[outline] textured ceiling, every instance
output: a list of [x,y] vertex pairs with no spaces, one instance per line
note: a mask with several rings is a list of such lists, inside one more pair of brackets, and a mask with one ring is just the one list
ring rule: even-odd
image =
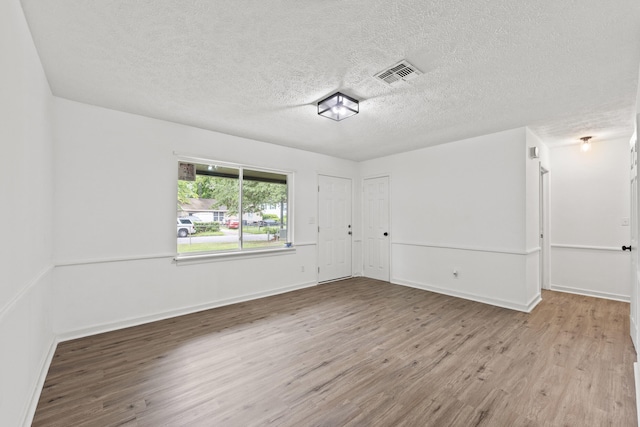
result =
[[[640,3],[636,0],[397,0],[251,1],[155,0],[22,0],[23,7],[54,95],[109,108],[355,160],[366,159],[527,125],[552,145],[573,142],[585,134],[594,135],[594,141],[632,135],[640,59]],[[339,123],[317,116],[316,102],[337,90],[361,100],[360,114]],[[405,58],[424,73],[399,87],[388,87],[371,76]]]

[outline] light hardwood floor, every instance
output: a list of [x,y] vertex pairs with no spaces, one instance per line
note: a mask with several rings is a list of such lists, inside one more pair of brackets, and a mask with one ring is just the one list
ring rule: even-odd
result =
[[42,392],[33,425],[44,426],[394,426],[633,426],[637,424],[633,375],[635,355],[629,336],[629,306],[625,303],[545,291],[542,302],[531,314],[527,314],[369,279],[356,278],[63,343],[58,346]]

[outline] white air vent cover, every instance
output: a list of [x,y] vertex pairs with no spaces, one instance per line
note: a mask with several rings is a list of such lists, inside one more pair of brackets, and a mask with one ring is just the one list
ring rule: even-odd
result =
[[375,75],[374,78],[375,78],[389,85],[393,85],[402,81],[408,81],[413,79],[422,73],[415,67],[406,61],[401,61],[401,62]]

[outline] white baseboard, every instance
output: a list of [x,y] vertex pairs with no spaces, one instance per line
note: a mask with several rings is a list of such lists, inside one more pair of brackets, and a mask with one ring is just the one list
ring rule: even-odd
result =
[[313,281],[269,290],[267,291],[244,295],[223,300],[214,301],[204,304],[177,309],[145,316],[138,317],[76,330],[57,333],[58,342],[62,342],[126,328],[157,321],[207,310],[219,307],[252,300],[280,294],[310,287],[318,285],[317,281]]
[[542,298],[541,293],[538,293],[537,295],[533,297],[527,305],[527,309],[526,312],[529,313],[542,301]]
[[526,304],[520,304],[508,301],[457,291],[426,284],[422,284],[400,279],[392,278],[391,283],[429,291],[478,302],[523,312],[529,312],[540,302],[541,298],[539,294]]
[[604,292],[585,289],[571,287],[552,284],[551,283],[550,287],[552,291],[556,291],[586,296],[601,298],[619,301],[630,303],[630,296],[616,294]]
[[26,407],[26,410],[22,418],[23,420],[22,424],[24,427],[28,427],[32,425],[33,419],[46,378],[50,366],[58,344],[58,340],[54,336],[51,340],[47,354],[43,358],[40,364],[40,372],[36,383],[33,389],[33,392],[30,401]]

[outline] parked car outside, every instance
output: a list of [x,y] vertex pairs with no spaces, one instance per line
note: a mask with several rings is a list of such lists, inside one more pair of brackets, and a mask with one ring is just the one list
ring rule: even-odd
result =
[[275,226],[279,225],[279,221],[278,220],[270,219],[265,219],[267,220],[254,221],[248,222],[247,225],[260,226],[260,227],[269,226]]
[[177,218],[177,233],[178,237],[186,237],[191,234],[195,234],[196,230],[194,224],[192,220],[186,217]]
[[196,222],[204,222],[201,218],[195,215],[190,214],[187,218],[191,220],[191,221],[195,223]]
[[238,229],[239,227],[239,221],[237,220],[229,220],[228,223],[228,228],[231,229]]

